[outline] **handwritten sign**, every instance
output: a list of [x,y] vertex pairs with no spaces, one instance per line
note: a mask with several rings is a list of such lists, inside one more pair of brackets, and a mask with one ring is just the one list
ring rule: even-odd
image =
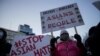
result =
[[84,25],[84,23],[81,15],[78,7],[76,3],[69,5],[57,8],[45,11],[44,11],[40,13],[41,15],[41,21],[42,29],[42,33],[47,33],[48,32],[55,31],[67,28],[70,28],[76,26]]
[[49,42],[50,44],[50,37],[52,36],[46,35],[47,36],[42,35],[34,36],[30,35],[32,36],[16,36],[16,37],[13,42],[12,45],[11,51],[10,52],[10,56],[49,56],[50,54],[50,47]]

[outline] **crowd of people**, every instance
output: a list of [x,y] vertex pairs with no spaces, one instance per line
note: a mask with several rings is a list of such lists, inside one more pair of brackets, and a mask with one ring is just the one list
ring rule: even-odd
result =
[[70,39],[69,34],[66,30],[62,30],[60,34],[60,37],[54,38],[53,37],[50,41],[51,51],[50,56],[100,56],[99,52],[100,48],[100,44],[99,46],[100,40],[100,22],[99,24],[90,28],[88,34],[89,35],[86,41],[85,40],[85,44],[82,43],[82,40],[80,35],[79,34],[75,34],[74,37],[76,40],[77,41]]
[[[76,40],[77,41],[70,39],[69,34],[66,30],[62,30],[60,34],[61,35],[55,38],[53,38],[55,37],[51,38],[50,43],[50,49],[51,53],[50,51],[50,56],[100,56],[99,52],[100,48],[100,44],[99,46],[100,40],[100,23],[98,24],[97,25],[90,28],[88,32],[88,36],[89,35],[86,41],[85,40],[85,44],[82,43],[82,40],[80,35],[79,34],[75,34],[74,37]],[[6,41],[7,34],[5,30],[1,28],[0,29],[0,56],[9,56],[10,50],[12,45]]]

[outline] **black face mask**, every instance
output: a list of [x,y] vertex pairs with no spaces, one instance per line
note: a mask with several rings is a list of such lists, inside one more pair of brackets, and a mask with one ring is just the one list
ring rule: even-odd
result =
[[67,41],[69,39],[69,35],[67,34],[62,34],[60,39],[63,41]]

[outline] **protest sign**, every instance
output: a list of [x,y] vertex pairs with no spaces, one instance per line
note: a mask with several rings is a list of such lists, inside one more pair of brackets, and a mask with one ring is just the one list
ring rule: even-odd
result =
[[41,21],[42,29],[42,33],[45,33],[59,30],[73,27],[77,26],[84,25],[84,23],[81,15],[78,7],[76,3],[69,5],[57,8],[45,11],[44,11],[40,13],[41,15]]
[[50,56],[50,44],[49,46],[50,42],[50,37],[52,36],[46,35],[47,36],[41,35],[35,36],[29,35],[31,36],[16,36],[14,40],[13,39],[12,47],[10,52],[10,56]]

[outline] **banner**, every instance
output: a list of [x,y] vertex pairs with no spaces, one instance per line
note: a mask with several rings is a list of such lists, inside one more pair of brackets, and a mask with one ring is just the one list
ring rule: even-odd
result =
[[81,15],[78,7],[76,3],[69,5],[57,8],[45,11],[44,11],[40,13],[41,15],[41,21],[42,29],[42,33],[45,33],[59,30],[69,28],[76,26],[84,25],[84,23]]
[[47,35],[46,36],[42,35],[35,36],[29,35],[31,36],[16,36],[13,42],[12,43],[12,47],[10,52],[10,56],[50,56],[50,44],[49,46],[51,36]]

